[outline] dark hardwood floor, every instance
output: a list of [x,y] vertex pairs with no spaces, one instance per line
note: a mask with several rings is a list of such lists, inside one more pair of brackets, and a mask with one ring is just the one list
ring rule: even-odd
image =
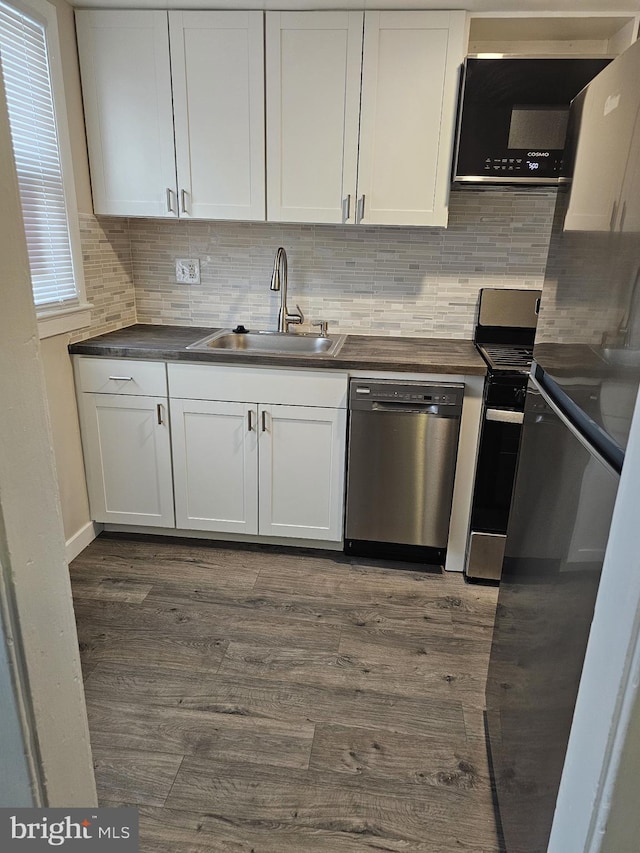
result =
[[140,811],[141,850],[148,853],[356,853],[400,850],[404,853],[497,853],[497,843],[483,734],[484,687],[497,590],[465,583],[460,575],[399,570],[381,562],[360,561],[337,554],[109,537],[102,535],[70,565],[100,805],[135,805]]

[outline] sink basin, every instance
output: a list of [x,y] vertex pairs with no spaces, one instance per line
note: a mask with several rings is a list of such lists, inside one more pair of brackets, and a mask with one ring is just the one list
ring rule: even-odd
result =
[[605,348],[601,351],[601,355],[605,362],[613,366],[633,368],[640,367],[640,350],[636,349],[616,348]]
[[344,343],[346,336],[321,337],[317,335],[301,333],[300,334],[264,331],[237,333],[224,329],[202,339],[187,347],[188,350],[223,350],[237,352],[263,354],[267,353],[280,354],[296,354],[334,356]]

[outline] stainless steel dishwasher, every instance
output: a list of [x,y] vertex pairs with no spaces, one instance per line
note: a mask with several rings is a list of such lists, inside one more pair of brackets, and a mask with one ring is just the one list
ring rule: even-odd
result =
[[349,393],[349,427],[345,543],[346,553],[415,560],[427,563],[443,564],[446,554],[464,388],[463,384],[405,383],[351,379]]

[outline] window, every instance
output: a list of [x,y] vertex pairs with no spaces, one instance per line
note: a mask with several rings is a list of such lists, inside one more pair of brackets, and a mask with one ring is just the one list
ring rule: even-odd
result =
[[54,7],[44,0],[37,0],[34,5],[10,5],[0,0],[0,63],[4,80],[8,113],[28,250],[34,300],[42,337],[76,328],[87,322],[76,210],[61,73],[57,48],[58,38]]

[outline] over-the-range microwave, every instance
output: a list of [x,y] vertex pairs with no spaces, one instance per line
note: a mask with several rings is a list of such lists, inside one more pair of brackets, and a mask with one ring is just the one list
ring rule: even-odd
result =
[[478,55],[467,57],[462,70],[456,140],[453,163],[453,183],[554,185],[568,180],[570,165],[563,161],[570,102],[609,62],[612,58],[555,57],[551,58]]

